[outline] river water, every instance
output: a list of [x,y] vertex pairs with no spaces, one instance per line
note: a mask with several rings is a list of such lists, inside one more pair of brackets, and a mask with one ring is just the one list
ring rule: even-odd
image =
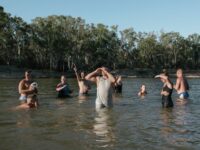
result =
[[[152,150],[173,150],[200,149],[200,79],[190,79],[189,82],[191,88],[190,93],[190,98],[188,104],[181,104],[176,102],[177,95],[175,91],[173,93],[174,108],[170,109],[162,109],[160,91],[162,84],[158,79],[143,78],[128,78],[123,80],[123,93],[120,95],[114,95],[114,107],[111,109],[102,109],[100,112],[95,110],[96,87],[93,85],[90,95],[86,100],[81,100],[77,97],[78,93],[78,86],[75,79],[67,79],[74,91],[74,97],[62,100],[56,98],[55,86],[59,81],[59,79],[39,79],[35,80],[39,83],[39,98],[40,106],[38,109],[24,110],[12,110],[15,106],[19,105],[17,89],[19,79],[0,79],[0,150],[33,150],[37,149],[42,150],[94,150],[98,149],[131,150],[136,149],[141,150],[145,149]],[[140,85],[145,83],[147,88],[148,93],[146,97],[140,98],[137,95]]]

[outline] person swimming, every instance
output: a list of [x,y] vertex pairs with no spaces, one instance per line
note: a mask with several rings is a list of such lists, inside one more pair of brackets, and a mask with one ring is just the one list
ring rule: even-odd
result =
[[171,81],[170,81],[168,76],[164,73],[163,73],[159,75],[154,76],[156,77],[154,78],[160,78],[160,79],[164,84],[161,92],[162,98],[162,107],[166,107],[165,108],[169,107],[173,107],[173,102],[171,97],[173,90],[173,85]]
[[146,87],[145,85],[142,85],[139,92],[138,91],[138,96],[145,96],[147,94]]

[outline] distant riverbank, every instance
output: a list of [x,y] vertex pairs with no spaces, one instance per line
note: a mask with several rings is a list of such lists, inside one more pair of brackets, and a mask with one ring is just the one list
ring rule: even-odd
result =
[[[113,70],[112,73],[116,75],[121,75],[122,77],[141,78],[152,78],[161,71],[160,70],[154,71],[151,69],[147,69],[138,68],[134,69],[127,69]],[[13,67],[4,66],[0,66],[0,78],[9,78],[7,79],[11,78],[15,79],[23,78],[25,70],[29,70],[30,69],[25,69]],[[36,78],[58,78],[63,74],[65,74],[68,78],[72,78],[75,77],[73,70],[65,72],[60,72],[45,70],[32,70],[33,77]],[[185,76],[189,78],[200,78],[200,70],[186,70],[185,72]],[[176,75],[176,70],[170,70],[168,71],[171,77],[175,77]]]

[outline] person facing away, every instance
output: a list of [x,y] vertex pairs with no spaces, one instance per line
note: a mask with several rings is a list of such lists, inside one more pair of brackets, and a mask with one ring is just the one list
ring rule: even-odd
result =
[[142,85],[139,92],[138,91],[138,96],[145,96],[147,94],[146,87],[145,85]]
[[37,92],[36,89],[34,89],[30,88],[30,86],[33,81],[31,77],[31,71],[25,71],[25,78],[20,81],[18,87],[18,91],[20,95],[19,99],[21,103],[26,103],[27,99],[27,97],[29,94],[33,94],[33,93]]
[[97,87],[97,92],[96,105],[96,109],[101,109],[99,108],[107,107],[109,108],[113,106],[112,95],[112,86],[115,82],[115,78],[113,76],[108,70],[106,67],[100,67],[102,68],[98,68],[94,71],[90,73],[86,76],[86,79],[96,83]]
[[115,93],[122,93],[122,77],[121,76],[117,76],[114,84],[114,89]]
[[74,69],[76,76],[79,87],[79,96],[87,95],[89,91],[91,88],[88,80],[85,79],[85,73],[83,72],[81,72],[81,78],[77,72],[76,64],[75,66],[74,64]]
[[155,78],[160,78],[160,80],[164,83],[163,86],[161,93],[162,97],[162,107],[173,107],[173,102],[171,97],[173,90],[173,85],[171,81],[170,81],[168,76],[166,74],[162,73],[162,74],[155,76]]
[[187,99],[189,96],[188,91],[189,89],[189,85],[186,78],[185,78],[183,74],[183,70],[182,69],[178,69],[176,73],[177,78],[176,83],[174,86],[174,90],[175,88],[178,94],[179,94],[179,98],[182,99]]
[[56,90],[58,93],[58,98],[64,98],[72,96],[70,95],[72,92],[72,91],[67,83],[66,76],[62,75],[60,80],[62,81],[58,84],[57,85]]

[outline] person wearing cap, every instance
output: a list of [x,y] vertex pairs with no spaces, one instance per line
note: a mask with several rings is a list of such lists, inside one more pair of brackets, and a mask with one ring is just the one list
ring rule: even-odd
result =
[[36,92],[35,89],[31,88],[30,87],[30,86],[33,81],[31,77],[31,71],[27,70],[29,71],[25,71],[25,78],[20,81],[18,87],[18,91],[20,95],[20,98],[19,99],[21,103],[26,103],[27,97],[29,94],[32,94]]
[[109,72],[108,68],[104,67],[100,67],[102,68],[98,68],[94,71],[88,74],[85,78],[90,81],[95,82],[97,86],[97,91],[96,104],[96,108],[97,110],[101,108],[105,107],[109,108],[113,106],[112,95],[112,85],[114,85],[115,81],[115,79],[111,73]]
[[173,90],[173,85],[171,81],[169,79],[168,75],[164,73],[163,73],[159,75],[154,76],[156,77],[154,78],[160,78],[160,79],[164,84],[161,92],[162,98],[162,107],[173,107],[173,102],[171,97]]

